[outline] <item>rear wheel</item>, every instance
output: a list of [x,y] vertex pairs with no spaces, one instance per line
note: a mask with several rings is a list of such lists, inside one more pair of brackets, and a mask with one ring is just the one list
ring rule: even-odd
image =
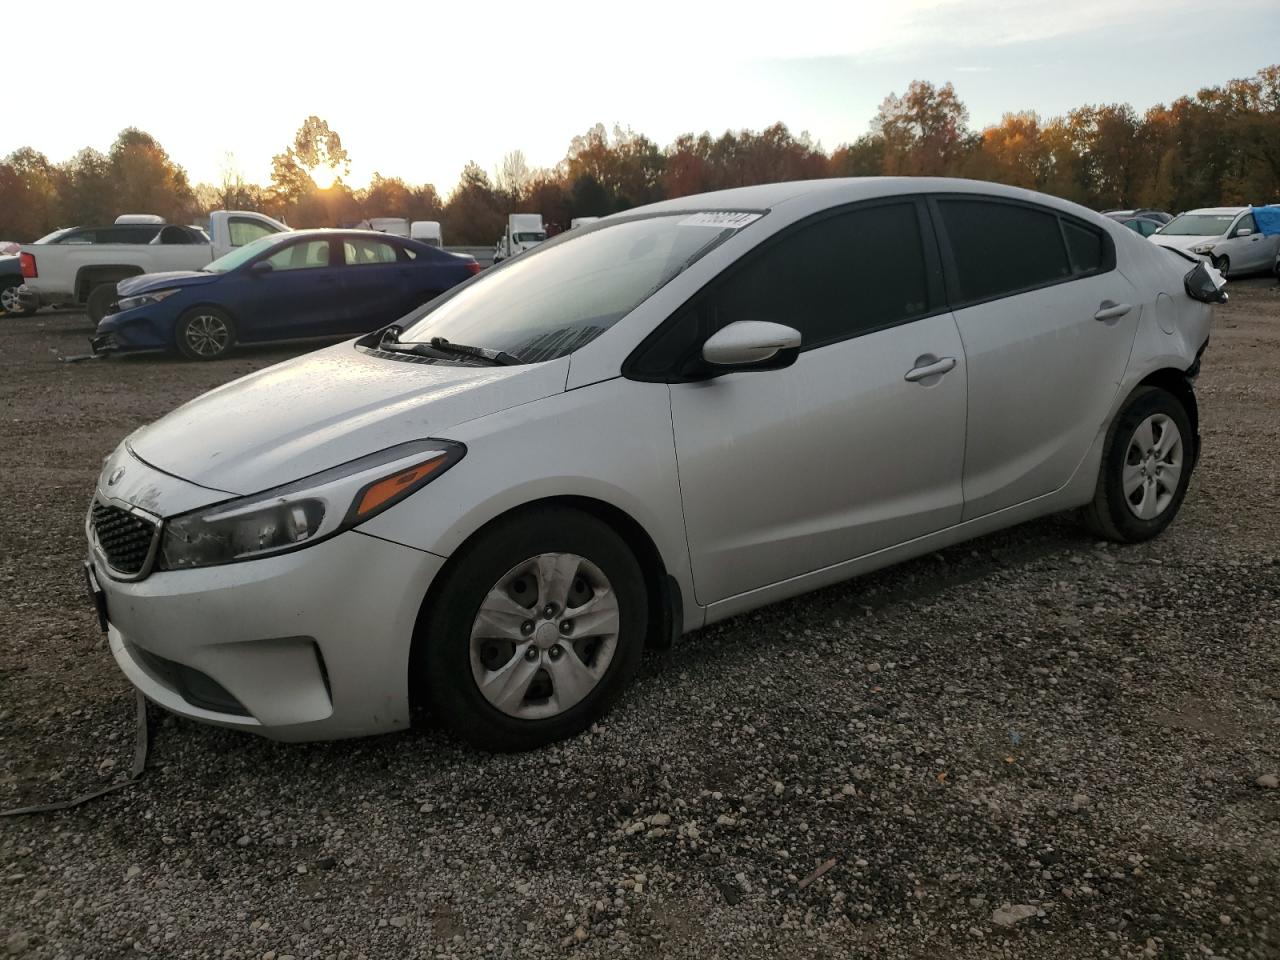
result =
[[1174,395],[1160,388],[1148,386],[1135,389],[1109,429],[1094,500],[1084,509],[1085,521],[1098,536],[1121,542],[1135,543],[1156,537],[1171,523],[1181,506],[1195,461],[1195,437],[1185,408]]
[[87,300],[87,313],[90,320],[96,325],[110,312],[117,300],[116,282],[100,283],[93,288]]
[[175,327],[175,347],[187,359],[204,361],[219,359],[228,353],[236,341],[234,321],[223,311],[212,307],[196,307],[184,313]]
[[642,570],[624,541],[605,523],[589,515],[563,507],[538,507],[496,523],[460,551],[419,618],[410,682],[425,693],[432,708],[450,731],[484,749],[498,751],[530,749],[580,732],[607,709],[639,666],[647,622],[647,601]]

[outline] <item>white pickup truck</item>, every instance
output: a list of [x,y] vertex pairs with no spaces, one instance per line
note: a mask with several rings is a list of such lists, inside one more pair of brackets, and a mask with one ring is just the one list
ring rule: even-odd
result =
[[171,224],[155,225],[133,224],[96,228],[80,227],[57,231],[32,244],[21,245],[19,257],[23,283],[16,291],[24,312],[33,312],[41,306],[56,303],[86,304],[89,317],[95,324],[104,317],[116,297],[116,284],[126,277],[151,273],[199,269],[213,260],[264,235],[290,230],[286,225],[256,212],[218,211],[211,214],[208,235],[197,229]]

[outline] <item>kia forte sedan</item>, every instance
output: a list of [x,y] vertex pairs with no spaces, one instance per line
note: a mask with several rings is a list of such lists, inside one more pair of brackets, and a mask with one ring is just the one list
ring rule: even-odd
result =
[[666,201],[571,231],[470,280],[383,330],[254,373],[206,394],[128,436],[105,462],[87,517],[89,585],[119,668],[154,702],[187,717],[287,740],[358,736],[403,728],[424,707],[459,735],[488,750],[526,749],[582,730],[620,694],[647,644],[661,646],[714,621],[1048,513],[1079,508],[1098,535],[1128,543],[1154,538],[1176,517],[1198,455],[1198,415],[1193,385],[1223,282],[1205,262],[1157,247],[1116,222],[1063,200],[995,184],[943,179],[853,179],[774,184]]

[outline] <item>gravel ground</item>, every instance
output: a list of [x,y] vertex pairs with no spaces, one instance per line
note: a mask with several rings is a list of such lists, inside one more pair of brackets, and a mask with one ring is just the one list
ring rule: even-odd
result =
[[[1179,520],[1159,541],[1129,549],[1094,542],[1066,517],[1036,522],[713,627],[648,660],[639,680],[600,728],[550,749],[519,756],[482,756],[429,729],[350,743],[287,746],[177,720],[152,707],[153,753],[139,783],[72,811],[0,821],[0,937],[11,956],[252,958],[577,957],[1280,957],[1280,788],[1280,652],[1280,479],[1280,290],[1271,282],[1234,283],[1232,303],[1219,310],[1200,385],[1205,453]],[[126,432],[207,388],[290,354],[259,349],[207,367],[154,358],[64,365],[55,353],[80,352],[88,322],[66,313],[0,321],[0,690],[0,808],[67,797],[119,779],[131,763],[134,699],[100,638],[81,586],[82,516],[101,458]]]

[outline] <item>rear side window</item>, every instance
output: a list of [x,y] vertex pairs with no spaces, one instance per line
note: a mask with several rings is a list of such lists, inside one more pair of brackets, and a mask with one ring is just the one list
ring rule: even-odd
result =
[[929,308],[928,284],[918,216],[914,202],[903,202],[853,210],[823,219],[787,234],[736,269],[713,293],[717,327],[736,321],[757,320],[786,324],[800,331],[802,347],[815,346],[900,323],[924,314]]
[[380,241],[360,238],[352,238],[344,241],[344,253],[346,265],[363,265],[368,264],[391,263],[397,260],[395,247],[391,244]]
[[[1105,258],[1105,246],[1101,232],[1063,219],[1062,227],[1075,274],[1087,274],[1102,270]],[[1148,233],[1144,220],[1129,221],[1136,224],[1136,231],[1145,237]]]
[[997,298],[1069,278],[1072,272],[1058,217],[1053,213],[1019,205],[982,200],[958,199],[939,199],[938,205],[958,273],[960,301],[970,303]]

